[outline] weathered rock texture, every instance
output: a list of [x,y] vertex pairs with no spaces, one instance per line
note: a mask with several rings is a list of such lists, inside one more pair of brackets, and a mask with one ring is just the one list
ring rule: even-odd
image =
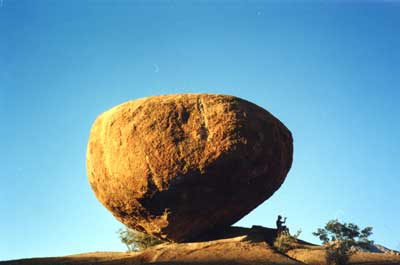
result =
[[[5,261],[0,261],[0,265],[114,265],[125,265],[129,264],[136,265],[250,265],[317,265],[326,264],[325,260],[326,250],[324,246],[319,246],[300,240],[292,244],[293,249],[285,253],[278,252],[272,245],[275,237],[271,235],[277,230],[260,227],[248,228],[233,227],[222,232],[221,236],[208,241],[185,243],[165,243],[147,249],[142,252],[100,252],[84,253],[75,255],[59,257],[25,259]],[[349,265],[400,265],[400,256],[395,254],[385,253],[369,253],[359,251],[351,255]]]
[[264,109],[247,101],[231,96],[208,94],[182,94],[150,97],[127,102],[115,107],[99,116],[92,127],[87,152],[87,170],[90,183],[98,199],[119,221],[132,228],[159,237],[174,241],[190,240],[204,232],[233,224],[272,195],[282,184],[291,166],[293,149],[291,133],[281,122]]

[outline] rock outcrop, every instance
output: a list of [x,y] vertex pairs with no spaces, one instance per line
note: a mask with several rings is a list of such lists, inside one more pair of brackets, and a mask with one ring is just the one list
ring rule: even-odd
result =
[[231,96],[208,94],[182,94],[150,97],[127,102],[108,110],[97,118],[91,130],[87,153],[87,168],[89,181],[99,201],[120,221],[131,228],[172,241],[185,241],[193,239],[205,232],[228,226],[234,223],[271,196],[282,184],[291,166],[293,149],[291,133],[279,120],[262,108],[247,101]]
[[[85,253],[67,256],[44,258],[36,258],[4,261],[0,261],[0,265],[92,265],[124,265],[131,264],[154,265],[266,265],[311,265],[326,264],[325,258],[326,254],[325,247],[316,245],[300,240],[292,245],[293,249],[286,253],[282,253],[276,250],[271,243],[274,239],[270,234],[276,230],[262,227],[251,228],[231,227],[224,231],[221,231],[223,236],[207,241],[201,241],[186,243],[165,243],[151,247],[141,252],[99,252]],[[350,256],[350,265],[400,265],[400,256],[386,253],[377,253],[357,252]]]

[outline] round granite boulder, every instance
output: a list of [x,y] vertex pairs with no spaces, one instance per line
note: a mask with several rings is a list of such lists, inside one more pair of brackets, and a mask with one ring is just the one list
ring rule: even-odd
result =
[[105,112],[97,118],[91,130],[87,153],[87,171],[90,184],[99,201],[120,221],[129,227],[160,238],[178,242],[192,240],[206,232],[233,224],[271,196],[282,184],[291,166],[293,150],[291,133],[279,120],[261,107],[237,97],[212,94],[178,94],[144,98],[124,103]]

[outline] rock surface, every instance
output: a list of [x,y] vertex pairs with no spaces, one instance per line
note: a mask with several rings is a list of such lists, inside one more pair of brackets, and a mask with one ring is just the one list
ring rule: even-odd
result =
[[[129,264],[142,265],[267,265],[318,265],[325,264],[325,252],[324,247],[311,244],[300,240],[293,245],[294,249],[285,254],[278,252],[271,244],[274,238],[269,237],[271,229],[259,227],[255,229],[233,227],[222,232],[223,238],[214,238],[213,240],[190,243],[166,243],[149,248],[142,252],[95,252],[59,257],[24,259],[20,260],[0,261],[0,265],[74,265],[78,264],[83,265],[125,265]],[[400,256],[384,253],[374,253],[356,252],[350,259],[350,264],[359,265],[400,265]]]
[[87,153],[87,169],[89,181],[98,199],[119,221],[132,228],[155,236],[173,241],[187,241],[210,230],[226,227],[236,222],[272,195],[282,184],[291,166],[293,149],[291,133],[281,122],[264,109],[247,101],[231,96],[208,94],[181,94],[150,97],[127,102],[108,110],[97,118],[91,130]]

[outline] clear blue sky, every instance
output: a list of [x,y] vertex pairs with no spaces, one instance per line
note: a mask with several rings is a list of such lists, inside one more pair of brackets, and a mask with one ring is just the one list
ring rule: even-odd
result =
[[85,154],[90,128],[97,115],[120,103],[145,96],[174,93],[218,93],[235,95],[251,101],[267,109],[284,122],[294,135],[294,162],[286,181],[273,197],[240,221],[238,225],[249,226],[254,224],[273,227],[277,213],[288,217],[288,225],[292,230],[303,229],[302,239],[319,242],[311,233],[333,218],[374,227],[373,239],[390,248],[400,249],[400,181],[400,106],[400,3],[371,1],[274,2],[260,1],[213,2],[209,1],[188,2],[178,1],[145,2],[123,1],[48,1],[1,0],[0,5],[0,162],[0,260],[29,257],[63,255],[93,251],[124,251],[125,247],[118,240],[116,230],[122,227],[96,199],[88,184],[85,166]]

